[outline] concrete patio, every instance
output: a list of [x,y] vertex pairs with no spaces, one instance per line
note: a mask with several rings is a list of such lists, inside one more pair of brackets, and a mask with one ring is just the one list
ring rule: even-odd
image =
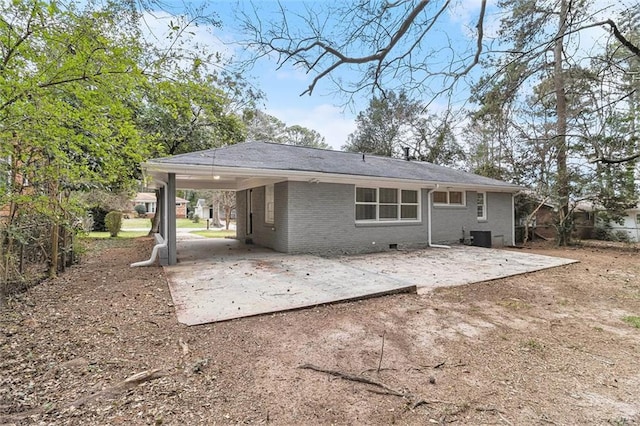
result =
[[178,244],[178,265],[165,267],[178,321],[188,325],[195,325],[300,308],[401,292],[417,292],[422,294],[439,287],[460,285],[505,277],[577,262],[573,260],[513,251],[454,245],[451,249],[433,248],[411,251],[396,251],[363,255],[326,258],[309,255],[289,255],[258,247],[244,245],[232,239],[182,239]]

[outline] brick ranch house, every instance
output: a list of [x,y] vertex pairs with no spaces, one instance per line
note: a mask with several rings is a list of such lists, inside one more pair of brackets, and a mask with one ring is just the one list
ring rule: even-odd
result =
[[[157,203],[156,194],[152,192],[138,192],[136,196],[132,201],[133,206],[140,205],[144,205],[147,212],[146,217],[153,217],[157,210]],[[187,210],[188,200],[179,197],[175,197],[175,202],[176,218],[187,218]]]
[[176,264],[175,212],[170,208],[165,216],[162,205],[174,205],[176,189],[220,189],[236,191],[237,229],[236,238],[281,252],[329,254],[371,252],[411,246],[432,246],[458,242],[469,237],[472,231],[490,231],[493,245],[514,244],[514,212],[513,195],[522,188],[512,184],[424,162],[261,142],[247,142],[220,148],[150,160],[142,166],[161,194],[160,210],[162,218],[157,250],[162,264]]

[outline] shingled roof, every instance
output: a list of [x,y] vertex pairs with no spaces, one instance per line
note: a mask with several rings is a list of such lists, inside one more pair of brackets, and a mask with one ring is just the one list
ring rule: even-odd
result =
[[156,169],[165,166],[168,170],[175,166],[200,166],[245,169],[323,173],[333,175],[399,179],[413,181],[474,186],[493,187],[516,191],[521,187],[501,181],[422,161],[398,159],[367,154],[328,150],[263,142],[246,142],[218,148],[150,160],[146,164]]

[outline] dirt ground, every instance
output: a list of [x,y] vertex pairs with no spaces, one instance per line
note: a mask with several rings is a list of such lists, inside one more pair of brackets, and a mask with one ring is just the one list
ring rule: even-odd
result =
[[[80,264],[58,277],[11,299],[0,317],[0,424],[112,425],[127,424],[211,425],[216,424],[505,424],[509,425],[586,424],[640,425],[640,330],[622,320],[626,316],[640,316],[640,255],[637,250],[588,247],[562,249],[535,247],[530,252],[579,259],[581,263],[495,281],[442,289],[423,296],[404,294],[193,327],[178,324],[161,267],[131,269],[128,264],[148,257],[152,242],[148,239],[94,241]],[[336,374],[300,367],[309,364]]]

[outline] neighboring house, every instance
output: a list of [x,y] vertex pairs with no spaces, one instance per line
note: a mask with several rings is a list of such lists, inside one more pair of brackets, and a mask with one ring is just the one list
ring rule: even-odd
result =
[[635,207],[625,210],[625,214],[624,219],[622,224],[617,223],[613,221],[610,222],[611,227],[613,232],[625,232],[628,236],[630,241],[635,242],[640,242],[640,202]]
[[[237,238],[286,253],[344,253],[377,251],[402,247],[455,243],[468,238],[471,231],[491,233],[491,241],[496,245],[514,244],[514,217],[513,194],[522,188],[508,183],[428,163],[353,153],[260,142],[247,142],[221,148],[150,160],[142,166],[171,204],[176,188],[236,190]],[[168,248],[160,247],[161,263],[176,264],[175,222],[169,211],[162,223],[163,239]]]
[[[146,209],[147,213],[147,217],[153,217],[157,211],[157,203],[156,196],[154,192],[140,192],[136,194],[136,197],[132,201],[134,206],[137,205],[144,205]],[[188,200],[176,196],[175,201],[175,209],[177,218],[187,218],[187,210]]]
[[194,211],[194,217],[197,216],[202,219],[211,219],[213,216],[213,208],[211,203],[207,203],[206,199],[198,199]]
[[[209,202],[204,199],[198,199],[194,211],[194,216],[196,215],[202,219],[212,219],[214,211],[213,203]],[[217,206],[219,207],[218,216],[221,220],[225,220],[225,214],[224,210],[221,206]],[[232,219],[236,219],[236,214],[235,209],[232,209],[230,217]]]
[[[530,221],[528,225],[529,234],[528,238],[529,242],[540,238],[546,240],[554,240],[557,235],[557,229],[556,225],[557,215],[557,210],[552,203],[544,202],[531,191],[526,190],[516,195],[516,205],[520,206],[521,212],[516,207],[516,216],[517,220],[516,231],[516,242],[522,242],[524,233],[525,223],[530,211],[537,209]],[[574,229],[572,234],[572,238],[587,239],[592,237],[595,221],[595,213],[592,203],[585,201],[580,201],[570,206],[573,217],[573,223]],[[524,196],[524,200],[518,199]]]

